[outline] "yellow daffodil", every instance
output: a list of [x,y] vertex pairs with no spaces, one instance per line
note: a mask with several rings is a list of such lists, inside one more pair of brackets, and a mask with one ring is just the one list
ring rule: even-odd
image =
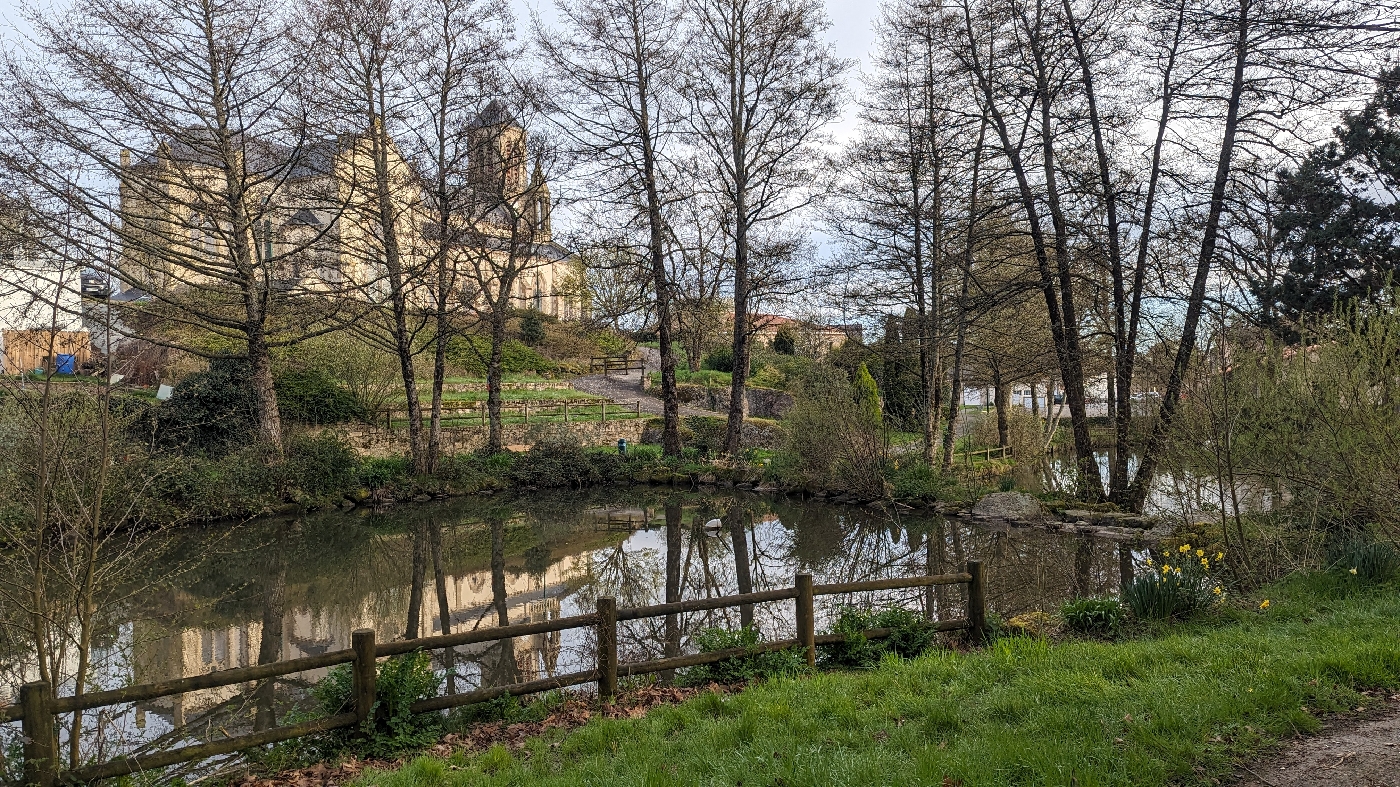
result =
[[1350,574],[1355,575],[1357,574],[1357,569],[1352,567],[1349,571]]
[[1213,593],[1218,596],[1223,594],[1223,590],[1221,586],[1217,586],[1213,588]]
[[1154,566],[1155,564],[1153,560],[1150,557],[1146,559],[1146,565],[1150,567]]
[[1175,575],[1180,576],[1181,574],[1181,569],[1178,567],[1173,570]]
[[1224,555],[1223,556],[1223,552],[1218,552],[1215,559],[1218,561],[1223,559]]
[[1270,608],[1270,599],[1265,599],[1261,601],[1259,607],[1261,610]]
[[1184,554],[1190,551],[1191,548],[1189,544],[1184,544],[1179,547],[1179,552]]
[[1203,567],[1209,568],[1209,563],[1208,559],[1204,558],[1202,558],[1200,562]]
[[1203,549],[1197,549],[1195,553],[1197,557],[1204,557],[1204,553],[1205,554]]
[[1171,571],[1171,567],[1168,565],[1164,565],[1162,568],[1163,575],[1169,574]]

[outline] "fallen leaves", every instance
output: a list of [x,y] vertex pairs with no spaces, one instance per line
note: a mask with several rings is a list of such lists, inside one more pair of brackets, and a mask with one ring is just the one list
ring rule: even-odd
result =
[[[271,775],[248,772],[231,783],[237,787],[341,787],[353,781],[366,769],[386,770],[401,766],[409,759],[427,753],[444,759],[459,751],[484,751],[499,743],[518,753],[530,740],[554,730],[565,730],[582,726],[594,717],[638,719],[654,707],[679,703],[706,692],[727,693],[735,687],[712,684],[704,688],[646,685],[622,693],[612,703],[599,707],[595,697],[579,694],[569,695],[540,722],[482,722],[465,731],[449,733],[424,752],[415,752],[399,760],[361,760],[353,758],[333,764],[323,763]],[[558,742],[553,742],[550,749],[558,749]]]

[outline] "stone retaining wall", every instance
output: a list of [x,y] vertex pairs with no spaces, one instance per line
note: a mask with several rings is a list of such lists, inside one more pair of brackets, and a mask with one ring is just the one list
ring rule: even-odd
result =
[[[533,438],[531,431],[543,428],[567,428],[586,445],[593,446],[615,445],[617,440],[625,439],[634,444],[639,443],[647,421],[645,418],[609,420],[605,423],[597,421],[550,425],[511,423],[503,425],[503,444],[508,445],[526,445]],[[358,424],[324,428],[341,436],[361,455],[375,458],[401,456],[409,452],[407,429],[386,430],[381,427]],[[475,451],[485,447],[489,431],[485,426],[450,427],[442,429],[442,446],[445,453],[454,453]]]
[[[791,394],[773,389],[751,387],[746,389],[746,395],[749,417],[779,419],[792,407],[794,401]],[[713,387],[687,383],[677,385],[678,397],[682,403],[718,412],[728,412],[731,390],[727,387]]]

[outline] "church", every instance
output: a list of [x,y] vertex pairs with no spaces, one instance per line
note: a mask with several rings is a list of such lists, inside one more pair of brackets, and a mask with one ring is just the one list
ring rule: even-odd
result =
[[[467,128],[468,159],[464,177],[455,185],[446,236],[423,177],[392,143],[377,148],[369,134],[347,134],[293,144],[236,134],[246,213],[251,236],[243,239],[251,263],[271,270],[281,289],[378,300],[391,288],[385,261],[392,246],[412,301],[429,305],[440,258],[453,273],[454,299],[482,301],[497,292],[501,278],[512,278],[511,305],[571,321],[587,316],[587,302],[566,292],[573,254],[553,240],[551,196],[538,155],[532,159],[525,131],[500,101],[491,101]],[[194,131],[177,139],[168,139],[135,162],[125,150],[121,155],[120,206],[124,228],[121,270],[128,286],[149,292],[184,286],[217,288],[237,264],[223,161],[209,135]]]

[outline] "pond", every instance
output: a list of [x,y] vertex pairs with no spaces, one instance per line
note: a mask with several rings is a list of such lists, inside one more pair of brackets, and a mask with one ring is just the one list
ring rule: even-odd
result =
[[[836,506],[745,493],[697,494],[635,488],[624,492],[472,498],[184,529],[161,540],[121,603],[103,611],[104,625],[94,659],[100,689],[153,682],[350,648],[352,630],[373,627],[380,642],[443,632],[533,622],[591,612],[598,597],[613,596],[623,607],[790,587],[797,572],[811,572],[818,583],[953,572],[972,559],[984,562],[989,614],[1006,618],[1032,610],[1054,610],[1067,598],[1116,592],[1132,558],[1115,543],[1033,529],[997,528],[920,512]],[[288,713],[308,704],[306,688],[326,674],[323,669],[294,676],[270,689],[234,685],[107,709],[84,748],[106,755],[173,743],[219,729],[230,734],[284,722]],[[578,629],[438,652],[437,668],[455,692],[589,669],[594,663],[593,631]],[[791,600],[621,623],[618,651],[623,662],[693,652],[692,639],[702,628],[754,625],[769,639],[794,637]],[[882,606],[901,604],[947,620],[964,616],[961,586],[818,598],[817,632],[825,632],[841,605]],[[33,664],[17,651],[4,663],[5,695],[35,675]],[[0,735],[16,734],[16,725],[1,725]]]

